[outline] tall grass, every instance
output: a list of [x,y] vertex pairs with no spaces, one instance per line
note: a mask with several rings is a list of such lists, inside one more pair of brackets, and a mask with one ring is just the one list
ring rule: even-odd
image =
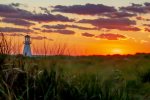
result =
[[102,81],[98,76],[93,74],[89,75],[85,75],[85,74],[74,76],[74,75],[69,78],[64,74],[62,70],[56,69],[55,66],[49,70],[44,70],[41,72],[34,69],[32,73],[24,72],[20,72],[16,70],[11,70],[11,72],[8,71],[1,76],[0,93],[0,95],[1,99],[10,100],[16,99],[17,100],[67,100],[131,100],[129,97],[128,92],[126,89],[125,84],[121,84],[121,85],[111,81],[114,81],[112,80],[108,80]]
[[[143,84],[142,81],[133,79],[127,80],[124,74],[123,70],[115,69],[111,70],[102,72],[104,68],[105,67],[101,66],[103,69],[99,70],[100,71],[95,72],[95,70],[91,71],[92,67],[93,64],[94,69],[99,67],[94,67],[94,66],[98,65],[93,59],[92,63],[89,63],[89,59],[86,57],[72,57],[58,56],[48,57],[44,60],[43,57],[29,58],[18,55],[18,56],[13,56],[9,57],[9,61],[7,57],[6,56],[2,69],[0,73],[0,99],[5,100],[61,100],[142,100],[148,96],[149,92],[143,92],[145,91],[149,91],[145,88],[149,86]],[[141,78],[146,77],[150,77],[143,73]],[[100,61],[104,62],[105,60],[100,59],[96,57],[95,59],[99,59],[97,60]],[[81,65],[79,69],[79,64],[77,64],[77,60],[79,61],[78,63],[85,63]],[[12,63],[10,65],[6,67],[7,62],[8,63]],[[15,57],[15,63],[10,58],[14,59],[14,58]],[[65,65],[65,64],[69,63],[73,62],[71,63],[73,64]],[[84,68],[89,68],[89,70],[84,70]],[[72,62],[67,62],[65,62],[69,60]],[[77,72],[73,71],[75,70],[79,72]],[[140,78],[140,76],[135,76]],[[86,66],[87,67],[82,67],[82,66]],[[70,69],[65,69],[68,68]]]

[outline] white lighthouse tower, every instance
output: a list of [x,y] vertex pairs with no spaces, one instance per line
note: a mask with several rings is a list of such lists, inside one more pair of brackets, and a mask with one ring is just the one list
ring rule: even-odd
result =
[[23,54],[24,56],[28,56],[31,57],[32,56],[31,51],[30,43],[31,45],[30,36],[28,35],[25,36],[24,47]]

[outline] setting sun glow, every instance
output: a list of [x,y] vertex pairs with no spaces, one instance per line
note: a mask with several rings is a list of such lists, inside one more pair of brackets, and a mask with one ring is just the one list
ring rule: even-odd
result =
[[123,50],[119,48],[115,48],[111,50],[111,54],[122,54],[120,55],[125,54]]

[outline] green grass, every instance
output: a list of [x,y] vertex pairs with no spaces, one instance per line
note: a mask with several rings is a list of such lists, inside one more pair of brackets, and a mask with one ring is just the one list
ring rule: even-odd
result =
[[150,55],[146,54],[138,54],[133,56],[117,56],[119,55],[113,56],[80,56],[76,57],[66,56],[60,56],[38,57],[34,57],[30,58],[24,57],[20,55],[16,56],[1,56],[0,61],[1,59],[0,84],[0,100],[149,100],[150,98]]

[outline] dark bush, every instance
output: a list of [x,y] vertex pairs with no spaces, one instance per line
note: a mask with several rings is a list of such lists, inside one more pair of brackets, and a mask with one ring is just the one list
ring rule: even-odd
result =
[[150,82],[150,69],[148,69],[148,70],[144,72],[139,74],[140,78],[140,79],[143,83]]

